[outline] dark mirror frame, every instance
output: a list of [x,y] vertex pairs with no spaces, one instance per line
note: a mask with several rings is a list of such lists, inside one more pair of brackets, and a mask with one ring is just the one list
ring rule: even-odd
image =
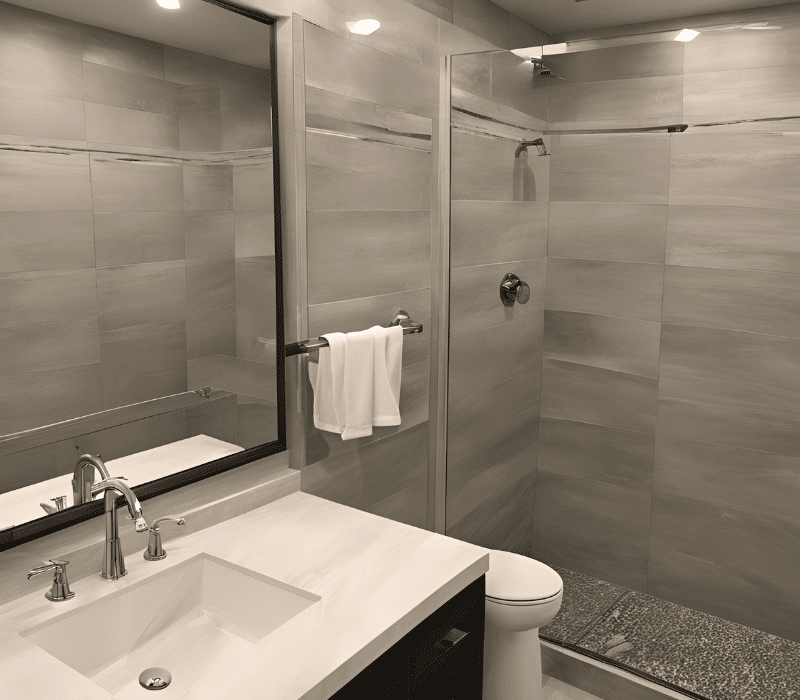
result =
[[[270,81],[273,153],[275,241],[276,326],[276,360],[278,439],[132,488],[139,501],[145,501],[162,494],[286,450],[285,379],[285,343],[284,339],[282,233],[281,218],[280,167],[278,131],[277,50],[276,20],[270,16],[221,0],[202,0],[208,3],[244,16],[270,26]],[[0,531],[0,551],[4,551],[104,514],[104,504],[102,499],[69,508],[8,529]],[[119,496],[118,507],[126,506],[126,498]]]

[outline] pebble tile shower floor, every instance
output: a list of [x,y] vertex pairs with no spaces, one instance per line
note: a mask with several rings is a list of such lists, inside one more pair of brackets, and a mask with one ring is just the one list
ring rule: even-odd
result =
[[564,596],[561,610],[553,622],[539,630],[541,638],[608,663],[659,684],[701,700],[800,700],[800,644],[555,566],[564,581]]

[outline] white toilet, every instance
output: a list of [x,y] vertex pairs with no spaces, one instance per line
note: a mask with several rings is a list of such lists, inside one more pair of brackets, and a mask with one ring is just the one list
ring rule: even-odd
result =
[[562,605],[563,583],[558,573],[546,565],[528,557],[498,550],[490,550],[490,569],[486,574],[483,700],[542,700],[542,680],[541,657],[538,630],[553,620]]

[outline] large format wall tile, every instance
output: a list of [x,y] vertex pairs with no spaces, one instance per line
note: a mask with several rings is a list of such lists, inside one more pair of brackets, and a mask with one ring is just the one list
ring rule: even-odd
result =
[[40,447],[6,455],[0,457],[0,493],[6,493],[37,483],[54,478],[58,475],[56,465],[56,457],[54,445],[45,445]]
[[800,457],[800,340],[741,332],[663,324],[661,340],[658,421],[658,434]]
[[793,134],[726,133],[687,133],[670,136],[673,140],[670,185],[670,204],[691,205],[749,206],[776,209],[800,210],[796,184],[800,179],[800,136]]
[[197,85],[199,86],[177,86],[177,105],[180,149],[184,151],[209,151],[213,152],[221,150],[221,121],[220,88],[216,86]]
[[377,50],[308,23],[304,22],[305,71],[306,85],[398,109],[422,116],[433,117],[437,108],[438,82],[438,72]]
[[548,203],[529,201],[506,202],[467,200],[455,200],[451,202],[450,243],[450,263],[452,268],[516,260],[526,260],[546,257],[548,250]]
[[705,501],[654,493],[653,502],[649,586],[651,594],[795,641],[800,641],[796,621],[800,615],[800,604],[797,598],[797,581],[800,574],[800,532],[796,515],[790,519],[773,514],[759,515],[728,506],[719,506]]
[[505,323],[475,329],[451,338],[449,349],[448,401],[452,404],[478,392],[483,391],[514,376],[542,364],[542,312],[532,315],[521,317]]
[[99,154],[92,154],[91,165],[93,203],[95,212],[166,211],[181,211],[184,205],[183,188],[183,168],[181,162],[147,161],[126,162]]
[[[450,405],[448,417],[448,462],[456,461],[489,443],[496,442],[501,438],[523,427],[531,425],[539,415],[541,376],[541,368],[537,367],[519,374],[504,382]],[[509,406],[515,407],[512,411],[507,410]]]
[[[269,90],[269,71],[252,66],[236,63],[199,53],[164,45],[163,49],[164,63],[164,80],[182,85],[214,85],[230,87],[246,90]],[[269,40],[267,32],[264,39],[266,45]]]
[[100,360],[98,328],[97,318],[82,321],[19,327],[0,330],[0,355],[3,359],[0,375],[19,375],[64,368],[98,364]]
[[232,356],[236,356],[236,309],[235,304],[197,312],[187,315],[187,360],[219,354]]
[[652,487],[655,435],[578,422],[550,419],[542,417],[540,421],[538,466],[540,470],[649,491]]
[[301,487],[303,492],[360,509],[365,509],[415,484],[425,478],[428,464],[428,424],[426,422],[409,430],[398,433],[359,448],[303,467],[301,471]]
[[658,380],[596,367],[544,358],[542,370],[541,416],[549,418],[585,422],[643,432],[655,432]]
[[663,319],[664,323],[722,328],[800,338],[800,275],[758,271],[666,266],[664,284]]
[[43,51],[33,50],[0,42],[0,87],[18,90],[29,90],[67,98],[82,99],[82,83],[81,60]]
[[235,215],[235,256],[239,258],[271,256],[275,256],[275,222],[274,211],[252,211],[236,210]]
[[92,215],[90,211],[32,211],[28,212],[0,212],[0,250],[4,251],[0,259],[0,272],[37,271],[60,269],[93,268],[95,263],[94,238],[92,228]]
[[547,310],[544,317],[544,356],[551,358],[595,366],[658,379],[660,324],[656,322],[592,314]]
[[515,158],[516,142],[468,132],[453,127],[451,131],[451,199],[456,200],[530,201],[548,202],[551,158],[535,156],[528,151]]
[[183,315],[186,311],[186,293],[185,262],[180,260],[104,268],[97,269],[97,290],[101,332]]
[[0,378],[0,434],[6,434],[30,429],[97,412],[103,409],[102,392],[102,375],[99,364],[59,369],[41,373],[4,377]]
[[714,268],[735,268],[800,273],[800,237],[796,236],[798,217],[797,211],[748,208],[738,206],[687,206],[671,205],[669,209],[666,254],[666,263],[674,265],[690,265]]
[[0,42],[76,58],[81,58],[81,29],[83,25],[52,15],[34,11],[4,2],[0,6]]
[[226,210],[233,209],[233,166],[228,163],[211,163],[197,164],[183,163],[183,178],[184,210]]
[[210,260],[196,259],[186,265],[186,312],[193,312],[236,303],[236,274],[235,261],[231,259],[220,259]]
[[271,98],[268,82],[259,90],[244,90],[226,87],[220,89],[221,147],[223,151],[235,151],[270,147],[272,143]]
[[495,52],[482,52],[478,53],[455,55],[451,57],[451,89],[461,90],[491,100],[491,60]]
[[548,281],[546,293],[546,308],[551,309],[613,315],[652,321],[659,321],[661,317],[662,291],[664,269],[663,265],[587,260],[576,260],[550,257],[548,261]]
[[13,151],[0,151],[0,211],[86,210],[92,208],[92,193],[90,184],[89,159],[87,153],[36,153]]
[[112,330],[102,331],[100,335],[100,345],[103,370],[103,388],[105,409],[187,391],[186,321],[183,316]]
[[130,109],[176,116],[178,114],[177,101],[178,86],[162,80],[85,61],[83,68],[83,93],[85,101]]
[[187,262],[194,262],[198,260],[232,260],[235,256],[235,246],[234,215],[233,211],[217,211],[202,210],[198,211],[185,211],[183,216],[185,241],[185,255]]
[[352,139],[334,135],[306,132],[308,210],[399,210],[430,211],[430,155],[428,151]]
[[[546,258],[451,269],[450,286],[450,337],[474,330],[538,313],[544,309],[546,273]],[[505,273],[513,272],[531,287],[531,298],[526,305],[516,304],[512,307],[504,306],[499,294],[499,289]]]
[[768,514],[798,521],[797,503],[800,498],[800,458],[780,455],[700,442],[656,436],[653,489],[661,493],[713,503],[723,507],[728,506],[755,513]]
[[483,0],[453,0],[453,24],[477,36],[485,39],[502,48],[507,49],[540,44],[548,42],[545,34],[497,4]]
[[[505,492],[509,484],[515,484],[525,477],[535,475],[537,464],[537,420],[531,425],[527,425],[498,441],[485,446],[456,461],[450,460],[447,465],[446,522],[446,534],[451,537],[455,528],[485,502]],[[499,505],[504,519],[514,521],[523,517],[525,511],[531,511],[530,503],[517,508],[508,503]]]
[[94,224],[95,246],[98,267],[104,267],[184,259],[184,243],[183,214],[179,211],[147,212],[136,212],[102,213],[94,215]]
[[490,53],[491,71],[490,85],[492,101],[507,105],[519,111],[542,120],[547,120],[548,100],[546,89],[547,79],[540,77],[534,76],[534,66],[528,61],[507,51]]
[[626,125],[643,122],[653,125],[676,123],[680,121],[682,115],[683,75],[673,75],[592,82],[566,83],[557,85],[550,83],[547,88],[547,117],[550,127],[558,130],[560,122],[585,122],[585,129],[591,125],[601,128],[613,128],[612,124]]
[[238,210],[261,211],[274,211],[274,164],[271,156],[265,156],[262,158],[249,160],[235,163],[233,167],[233,187],[234,209]]
[[164,49],[161,44],[95,27],[81,24],[82,44],[82,60],[109,67],[162,79],[164,78]]
[[237,445],[237,396],[230,395],[219,399],[189,407],[185,410],[186,422],[186,437],[192,437],[198,435],[204,435]]
[[670,140],[666,134],[625,134],[621,135],[585,135],[559,136],[551,142],[551,201],[631,202],[638,203],[666,204],[670,186]]
[[96,295],[96,275],[93,269],[62,270],[9,273],[0,275],[0,298],[3,302],[0,306],[0,328],[4,328],[45,323],[55,323],[92,318],[98,315]]
[[0,133],[18,136],[23,136],[84,141],[86,137],[84,114],[84,104],[82,100],[55,96],[29,91],[0,88],[0,102],[3,108],[0,112]]
[[682,75],[684,58],[684,44],[669,42],[655,42],[653,43],[639,43],[592,50],[577,51],[546,56],[546,64],[567,83],[593,82],[594,81],[610,83],[627,79]]
[[427,478],[423,477],[410,486],[368,507],[367,512],[389,519],[423,529],[426,529],[427,515]]
[[619,202],[552,202],[549,206],[548,255],[555,257],[654,263],[663,263],[667,225],[667,205],[634,204]]
[[375,295],[425,287],[430,284],[430,213],[426,211],[309,211],[307,215],[308,243],[308,301],[314,304]]
[[535,556],[556,565],[637,590],[645,590],[647,586],[651,494],[646,491],[543,471],[539,471],[537,478],[535,513]]
[[727,70],[716,72],[689,74],[684,77],[683,98],[683,121],[689,124],[744,119],[796,116],[800,113],[800,89],[797,78],[798,65],[781,65],[758,68]]
[[178,118],[170,115],[93,103],[87,101],[85,105],[87,138],[90,142],[167,149],[178,149]]

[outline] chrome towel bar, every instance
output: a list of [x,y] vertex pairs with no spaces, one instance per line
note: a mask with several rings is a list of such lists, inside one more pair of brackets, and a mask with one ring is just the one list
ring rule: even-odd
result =
[[[302,354],[305,354],[328,346],[328,341],[324,338],[319,338],[306,340],[288,344],[285,347],[285,357]],[[403,310],[399,310],[392,320],[389,326],[395,326],[400,325],[403,329],[403,335],[417,334],[423,332],[423,326],[421,323],[411,320],[409,314]]]

